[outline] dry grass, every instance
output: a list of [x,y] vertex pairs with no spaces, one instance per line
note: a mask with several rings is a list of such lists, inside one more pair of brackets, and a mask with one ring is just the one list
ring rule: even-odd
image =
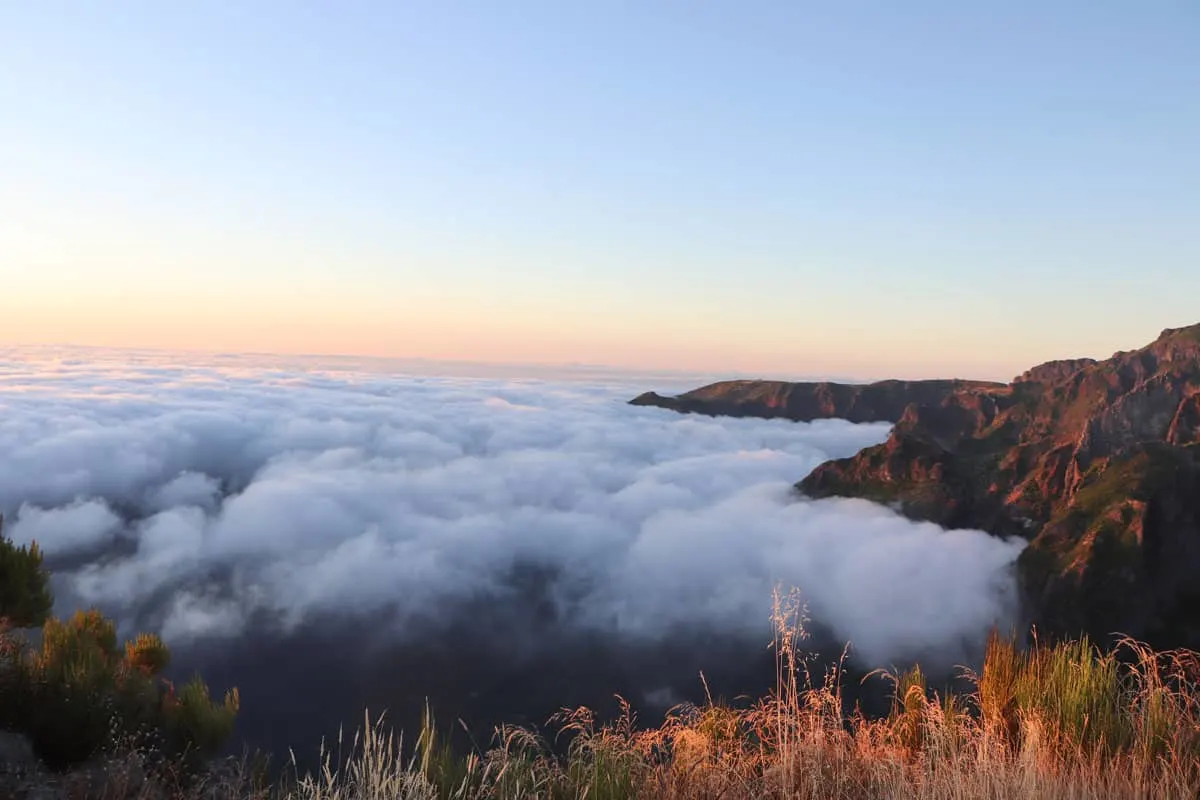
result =
[[1200,798],[1200,655],[1190,652],[1156,653],[1134,642],[1124,642],[1119,652],[1101,653],[1084,641],[1022,649],[999,637],[992,637],[981,674],[972,676],[975,692],[945,698],[928,691],[919,670],[892,676],[896,687],[893,712],[885,719],[843,715],[841,666],[814,680],[808,673],[802,649],[804,611],[794,598],[777,598],[777,687],[768,697],[741,709],[715,703],[677,708],[660,728],[641,729],[627,703],[616,722],[601,725],[587,708],[565,712],[554,721],[569,743],[565,757],[554,755],[554,745],[523,729],[500,729],[490,750],[463,757],[454,756],[436,736],[431,715],[410,748],[388,731],[381,718],[367,723],[343,753],[325,752],[324,769],[286,786],[236,791],[229,785],[196,787],[188,794],[213,798],[292,798],[300,800],[458,800],[546,798],[550,800],[809,798],[814,800],[899,798],[964,799]]

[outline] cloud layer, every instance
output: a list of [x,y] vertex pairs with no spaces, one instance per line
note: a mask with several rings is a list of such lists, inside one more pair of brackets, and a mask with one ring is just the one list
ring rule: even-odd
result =
[[0,500],[10,537],[41,542],[55,570],[60,611],[94,603],[120,620],[124,631],[155,629],[178,648],[238,640],[264,629],[283,639],[324,620],[370,621],[383,646],[423,641],[463,625],[487,608],[490,632],[518,650],[564,636],[618,640],[643,648],[681,633],[766,642],[773,585],[798,586],[814,619],[870,666],[916,657],[958,658],[995,622],[1011,620],[1016,603],[1009,567],[1021,547],[972,531],[944,531],[862,501],[797,499],[790,486],[826,458],[845,456],[885,438],[888,426],[705,418],[625,405],[645,385],[406,376],[381,372],[278,369],[241,361],[195,366],[147,357],[31,359],[10,353],[0,366]]

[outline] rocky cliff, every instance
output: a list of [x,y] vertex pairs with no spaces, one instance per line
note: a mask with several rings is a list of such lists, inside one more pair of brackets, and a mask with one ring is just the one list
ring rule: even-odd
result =
[[[682,411],[721,413],[731,410],[800,419],[834,416],[861,421],[896,420],[888,441],[849,458],[824,463],[797,485],[812,497],[855,496],[893,504],[909,517],[1030,539],[1017,565],[1032,617],[1045,635],[1068,635],[1083,631],[1104,642],[1121,632],[1159,646],[1200,648],[1200,326],[1165,330],[1151,345],[1101,361],[1082,359],[1050,362],[1031,369],[1008,384],[952,382],[888,382],[857,387],[857,392],[811,384],[721,383],[672,399],[638,400]],[[895,386],[891,393],[871,391],[876,386]]]

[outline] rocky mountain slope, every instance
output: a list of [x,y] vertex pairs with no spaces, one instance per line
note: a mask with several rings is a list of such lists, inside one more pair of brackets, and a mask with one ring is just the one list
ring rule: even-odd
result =
[[[797,485],[811,497],[856,496],[893,504],[909,517],[1030,539],[1017,565],[1031,614],[1043,634],[1062,635],[1083,631],[1104,642],[1117,632],[1134,636],[1161,647],[1200,647],[1200,325],[1164,331],[1152,344],[1099,361],[1084,359],[1051,362],[1032,368],[1009,384],[925,381],[866,385],[852,391],[820,385],[741,382],[714,385],[676,398],[640,397],[635,402],[704,413],[736,412],[801,419],[835,416],[862,421],[888,419],[897,422],[888,440],[848,458],[824,463]],[[890,393],[873,389],[894,385]]]

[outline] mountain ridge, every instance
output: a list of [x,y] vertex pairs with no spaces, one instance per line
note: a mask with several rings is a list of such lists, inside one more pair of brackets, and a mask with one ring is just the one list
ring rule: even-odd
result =
[[929,380],[888,380],[865,384],[856,384],[826,381],[796,383],[774,380],[734,380],[717,382],[673,397],[666,397],[653,392],[646,392],[630,401],[631,405],[660,407],[683,413],[697,413],[716,416],[779,418],[802,421],[833,417],[846,419],[852,422],[896,422],[911,402],[935,403],[964,388],[1003,388],[1002,383],[953,379]]
[[1155,341],[1133,351],[1119,351],[1108,359],[1063,359],[1037,365],[1006,384],[974,381],[895,381],[861,385],[722,382],[669,399],[647,393],[631,402],[684,412],[777,417],[799,420],[839,417],[858,422],[891,421],[895,425],[886,441],[850,457],[825,462],[795,485],[806,497],[860,497],[891,505],[908,517],[954,528],[978,528],[1000,536],[1019,536],[1029,541],[1016,566],[1033,621],[1051,637],[1085,633],[1102,642],[1122,633],[1165,647],[1200,647],[1200,324],[1164,330]]

